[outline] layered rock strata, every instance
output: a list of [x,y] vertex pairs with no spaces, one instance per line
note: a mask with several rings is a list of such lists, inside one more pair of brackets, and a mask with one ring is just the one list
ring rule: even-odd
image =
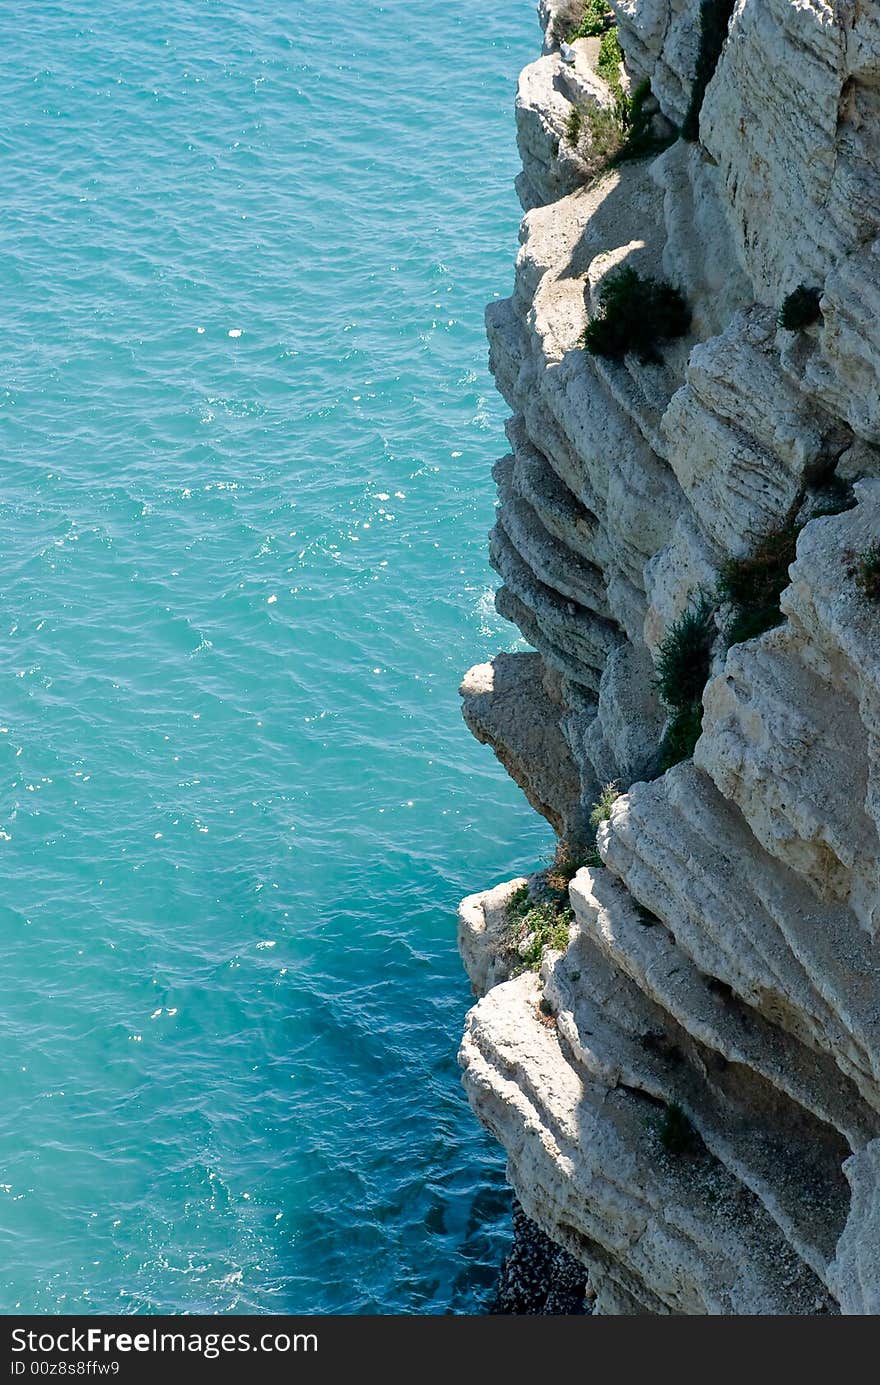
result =
[[[535,652],[502,655],[466,675],[464,713],[574,856],[593,844],[590,809],[609,780],[621,791],[569,891],[568,948],[545,950],[539,971],[523,970],[511,945],[510,911],[527,881],[512,881],[463,901],[459,942],[476,994],[459,1057],[474,1111],[506,1148],[510,1180],[525,1216],[585,1268],[594,1313],[873,1314],[880,1308],[880,605],[864,575],[880,540],[880,26],[874,7],[829,0],[737,0],[699,110],[699,139],[674,141],[662,154],[612,163],[590,144],[590,109],[609,109],[610,91],[596,69],[598,40],[576,39],[568,62],[558,46],[577,4],[541,0],[544,54],[522,74],[517,106],[524,218],[513,295],[487,310],[491,370],[511,410],[508,453],[494,469],[500,503],[489,551],[501,581],[496,604]],[[706,54],[699,0],[610,0],[625,60],[624,91],[649,80],[648,105],[660,134],[684,122]],[[690,334],[664,343],[659,361],[589,355],[581,343],[608,274],[624,265],[674,284],[689,303]],[[663,772],[659,749],[671,710],[658,699],[657,666],[681,617],[701,598],[718,610],[694,753]],[[797,535],[796,557],[782,577],[777,622],[752,638],[735,637],[718,577],[780,534]],[[811,289],[819,310],[796,331],[779,327],[779,307],[799,287]]]

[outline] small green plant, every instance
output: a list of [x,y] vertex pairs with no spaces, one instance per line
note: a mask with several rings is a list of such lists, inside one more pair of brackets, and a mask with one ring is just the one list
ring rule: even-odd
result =
[[848,574],[855,582],[863,596],[869,601],[880,602],[880,541],[862,552],[851,556]]
[[777,322],[780,328],[793,332],[801,330],[817,321],[821,317],[820,304],[822,289],[801,285],[785,297],[777,317]]
[[569,884],[581,867],[587,863],[587,855],[574,853],[569,842],[563,840],[558,843],[553,860],[546,872],[544,878],[546,886],[563,903],[567,900]]
[[599,825],[611,819],[613,805],[621,794],[616,781],[610,781],[603,786],[599,798],[593,806],[589,818],[590,825],[593,830],[593,842],[585,855],[584,864],[596,868],[600,868],[604,865],[596,845]]
[[512,974],[519,974],[526,970],[539,970],[545,951],[549,949],[563,951],[568,947],[570,926],[573,919],[573,911],[557,899],[533,900],[528,886],[524,886],[513,895],[507,906],[507,947],[516,960]]
[[507,947],[515,957],[514,975],[529,969],[538,970],[548,948],[563,951],[568,947],[570,928],[574,915],[568,901],[568,887],[578,870],[587,865],[599,867],[603,864],[595,847],[595,834],[601,822],[610,819],[613,804],[620,795],[615,782],[604,786],[591,812],[590,823],[594,833],[594,843],[580,854],[575,853],[568,842],[560,840],[551,864],[543,874],[544,897],[535,897],[528,885],[521,886],[511,897],[506,906]]
[[615,29],[604,34],[598,55],[597,70],[610,87],[613,94],[613,103],[606,106],[594,104],[583,107],[574,107],[569,114],[566,127],[566,137],[569,144],[576,148],[585,135],[589,135],[589,155],[598,173],[626,162],[658,154],[676,140],[677,132],[667,135],[659,135],[655,132],[652,117],[647,108],[651,92],[649,80],[643,79],[630,96],[623,91],[620,75],[621,53]]
[[605,0],[584,0],[581,17],[570,29],[565,37],[569,43],[579,38],[598,36],[610,28],[614,23],[613,13]]
[[530,901],[530,888],[528,884],[522,884],[511,896],[506,905],[506,916],[509,923],[521,917],[528,909]]
[[677,764],[693,757],[694,751],[702,730],[702,704],[698,702],[687,707],[676,710],[670,718],[660,743],[657,764],[657,774],[661,775]]
[[626,98],[620,98],[611,106],[590,105],[582,110],[581,134],[589,134],[588,155],[597,172],[602,172],[611,167],[617,160],[626,140],[626,129],[621,115]]
[[630,97],[623,98],[626,103],[624,126],[624,140],[613,161],[615,165],[660,153],[674,143],[677,137],[677,130],[665,136],[655,133],[651,116],[646,109],[648,98],[652,95],[648,78],[639,83]]
[[590,816],[590,824],[596,830],[601,823],[610,820],[614,804],[620,796],[617,780],[607,782],[602,788],[599,798],[593,806]]
[[623,56],[619,42],[616,28],[611,28],[603,35],[599,48],[597,59],[597,72],[615,92],[621,92],[620,66],[623,60]]
[[723,563],[719,573],[717,590],[720,599],[733,608],[725,630],[727,644],[732,645],[758,636],[781,622],[780,597],[788,582],[788,570],[796,555],[796,544],[801,525],[789,524],[771,532],[763,537],[748,556],[728,559]]
[[702,592],[670,627],[659,647],[656,662],[656,686],[661,699],[669,709],[683,709],[699,702],[709,674],[712,645],[715,637],[714,603]]
[[665,1113],[658,1127],[660,1142],[668,1154],[682,1155],[692,1147],[694,1140],[693,1128],[682,1108],[677,1102],[672,1102],[667,1105]]
[[707,86],[715,72],[727,34],[736,0],[703,0],[700,9],[700,44],[689,106],[681,129],[682,137],[691,142],[699,138],[699,118]]
[[656,664],[656,684],[659,696],[671,714],[658,751],[657,773],[662,774],[674,765],[692,756],[702,728],[702,693],[709,676],[712,647],[716,635],[714,602],[702,592],[670,627],[658,649]]
[[619,360],[630,351],[636,353],[643,364],[660,360],[658,342],[685,335],[690,325],[690,314],[680,290],[665,282],[642,276],[630,265],[608,274],[601,287],[599,313],[587,324],[582,343],[589,353]]

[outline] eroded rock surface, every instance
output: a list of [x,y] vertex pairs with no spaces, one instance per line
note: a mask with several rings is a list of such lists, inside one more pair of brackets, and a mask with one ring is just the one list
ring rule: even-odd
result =
[[[487,310],[491,369],[511,410],[509,454],[494,469],[500,502],[490,553],[501,580],[496,603],[536,652],[500,656],[465,677],[464,714],[576,857],[593,846],[590,809],[609,780],[621,791],[596,831],[595,853],[570,882],[571,919],[535,972],[512,966],[507,908],[525,879],[468,897],[460,908],[459,944],[477,996],[460,1052],[466,1090],[477,1115],[502,1143],[523,1216],[584,1268],[593,1313],[876,1314],[880,1306],[880,577],[880,451],[880,22],[875,7],[824,0],[740,0],[719,32],[720,53],[699,104],[698,139],[604,169],[567,141],[571,109],[608,105],[608,88],[595,70],[598,40],[578,40],[567,63],[557,44],[578,0],[541,0],[544,53],[523,75],[517,106],[524,218],[513,293]],[[700,63],[700,0],[610,0],[625,58],[625,90],[647,78],[665,130],[686,120]],[[687,298],[691,329],[650,360],[589,356],[581,342],[608,275],[623,265],[672,282]],[[671,768],[656,664],[682,616],[702,598],[715,611],[708,673],[693,739]],[[771,612],[751,631],[718,574],[744,571]],[[781,305],[800,286],[814,291],[818,309],[795,331],[778,325]],[[795,549],[796,559],[767,585],[754,555]]]

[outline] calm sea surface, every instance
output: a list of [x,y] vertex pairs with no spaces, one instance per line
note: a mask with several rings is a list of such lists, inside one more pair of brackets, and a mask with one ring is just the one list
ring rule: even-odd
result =
[[512,104],[516,71],[538,53],[533,0],[247,0],[17,0],[0,11],[2,377],[0,390],[0,1312],[476,1312],[485,1302],[507,1233],[502,1156],[475,1123],[460,1092],[455,1054],[469,995],[454,945],[454,908],[461,894],[537,864],[550,833],[459,720],[458,676],[512,638],[494,614],[485,536],[493,515],[490,463],[503,449],[503,406],[486,373],[482,305],[510,288],[518,218]]

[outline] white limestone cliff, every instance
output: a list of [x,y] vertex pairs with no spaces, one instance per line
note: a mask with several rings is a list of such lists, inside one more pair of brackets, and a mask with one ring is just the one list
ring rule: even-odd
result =
[[[489,552],[502,581],[495,600],[535,652],[501,655],[467,674],[462,690],[467,725],[489,745],[575,858],[592,847],[591,807],[609,780],[621,791],[596,831],[596,851],[570,881],[567,949],[546,949],[539,972],[519,969],[510,941],[510,909],[526,882],[517,880],[470,897],[460,906],[460,945],[476,994],[459,1057],[475,1113],[506,1148],[510,1182],[527,1216],[588,1268],[592,1310],[600,1313],[877,1314],[880,1306],[880,606],[858,574],[880,536],[880,7],[828,0],[716,0],[723,42],[706,69],[699,0],[611,0],[630,90],[648,78],[657,132],[679,126],[698,108],[699,138],[672,142],[664,152],[607,166],[582,137],[573,148],[571,110],[609,106],[609,88],[595,70],[598,39],[577,39],[574,63],[562,61],[557,41],[578,11],[578,0],[541,0],[544,52],[523,74],[516,106],[525,214],[512,296],[487,309],[491,369],[510,408],[509,453],[494,469],[500,503]],[[689,335],[665,342],[658,361],[588,355],[581,341],[607,275],[623,264],[677,286],[691,309]],[[676,622],[702,596],[718,610],[694,753],[664,771],[658,752],[670,709],[658,700],[656,661]],[[736,632],[718,575],[787,535],[797,556],[784,573],[776,623],[750,638]],[[820,310],[796,332],[778,326],[779,306],[799,285],[814,291]],[[710,80],[695,107],[694,82],[700,65]]]

